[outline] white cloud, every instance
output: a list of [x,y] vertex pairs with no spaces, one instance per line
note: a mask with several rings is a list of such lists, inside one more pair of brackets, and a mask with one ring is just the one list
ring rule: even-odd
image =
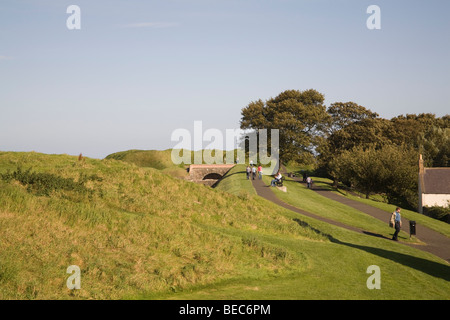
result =
[[179,26],[179,23],[167,22],[144,22],[140,23],[136,23],[125,25],[126,28],[167,28]]
[[5,56],[0,55],[0,60],[11,60],[12,58],[13,57]]

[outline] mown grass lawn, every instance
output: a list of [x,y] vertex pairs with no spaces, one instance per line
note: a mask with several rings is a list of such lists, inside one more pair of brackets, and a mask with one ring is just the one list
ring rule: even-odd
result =
[[[431,255],[405,246],[399,246],[380,239],[369,237],[318,222],[304,217],[302,221],[320,230],[330,232],[333,238],[331,242],[321,242],[299,241],[276,237],[267,240],[289,249],[290,251],[300,253],[306,258],[307,266],[305,270],[278,277],[267,277],[256,279],[242,279],[238,281],[231,281],[195,288],[186,291],[159,297],[163,299],[278,299],[283,300],[296,299],[339,299],[391,299],[450,299],[450,278],[448,265]],[[367,280],[371,274],[367,274],[367,268],[373,265],[380,266],[380,277],[381,289],[368,289]]]
[[[403,245],[353,232],[288,211],[278,209],[280,213],[328,235],[330,242],[293,241],[282,237],[272,237],[271,241],[294,252],[301,252],[307,259],[307,269],[287,276],[257,280],[253,279],[243,282],[226,282],[212,287],[208,286],[170,296],[166,298],[185,299],[450,299],[450,268],[446,262],[428,253]],[[320,208],[316,213],[339,208],[332,212],[327,216],[349,221],[341,218],[343,208],[336,207],[336,203],[322,197],[317,198],[309,197],[309,204],[302,209]],[[368,289],[366,282],[369,276],[366,269],[372,265],[380,266],[381,275],[381,289]],[[351,217],[356,216],[358,220],[356,225],[387,233],[386,226],[377,224],[375,219],[365,219],[363,213],[353,212]],[[234,180],[236,185],[246,181],[243,172],[242,177],[236,176],[230,177],[230,181]],[[298,188],[304,197],[313,191],[304,188]],[[259,199],[262,203],[272,210],[271,206],[263,199]],[[277,190],[277,195],[286,194]],[[292,188],[287,188],[295,195]],[[272,178],[265,177],[266,182]]]

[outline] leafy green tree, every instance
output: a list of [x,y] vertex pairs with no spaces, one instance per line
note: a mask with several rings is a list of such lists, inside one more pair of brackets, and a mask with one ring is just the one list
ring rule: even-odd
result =
[[381,158],[379,156],[379,151],[373,146],[367,149],[358,146],[350,150],[345,150],[330,161],[330,174],[337,180],[339,180],[365,194],[367,199],[371,193],[384,192],[385,187],[388,176],[386,169]]
[[315,148],[323,135],[324,130],[329,122],[329,116],[324,105],[324,95],[315,90],[311,89],[306,91],[290,90],[283,91],[277,96],[266,101],[259,100],[249,103],[241,112],[242,116],[240,124],[242,129],[250,129],[254,130],[263,129],[279,129],[280,160],[284,162],[292,161],[304,162],[313,159]]
[[450,123],[450,116],[437,117],[433,114],[427,113],[423,113],[418,115],[414,114],[409,114],[405,116],[399,116],[391,119],[394,130],[388,133],[388,137],[393,143],[398,145],[403,144],[409,145],[419,152],[423,154],[427,166],[433,167],[438,166],[448,167],[448,161],[450,157],[449,137]]
[[344,151],[330,161],[330,173],[335,179],[343,182],[361,192],[368,198],[371,193],[381,193],[385,194],[390,202],[405,205],[412,208],[416,208],[417,204],[417,179],[418,165],[417,163],[418,155],[416,151],[410,147],[404,145],[398,146],[391,144],[387,144],[378,149],[375,145],[369,147],[357,146],[352,149]]
[[450,128],[440,128],[435,126],[430,128],[424,132],[420,133],[418,140],[419,142],[419,151],[423,155],[426,165],[430,167],[448,167],[450,163]]
[[331,118],[331,122],[329,128],[330,133],[332,133],[342,129],[351,124],[365,119],[373,119],[379,116],[377,113],[373,112],[368,109],[353,102],[336,102],[331,104],[327,111]]
[[394,143],[398,145],[402,144],[406,144],[415,148],[420,148],[420,142],[419,137],[429,130],[434,127],[445,129],[446,128],[450,128],[450,116],[446,116],[439,118],[433,114],[427,113],[423,113],[418,115],[414,114],[401,115],[393,118],[390,120],[395,130],[389,133],[389,139]]
[[393,130],[392,124],[388,120],[380,118],[363,118],[362,120],[356,121],[348,121],[348,124],[344,127],[332,133],[316,150],[319,152],[318,161],[319,168],[326,174],[330,174],[330,162],[336,157],[344,151],[354,149],[352,148],[360,147],[364,150],[367,148],[380,148],[385,145],[390,143],[389,139],[386,135],[386,133]]

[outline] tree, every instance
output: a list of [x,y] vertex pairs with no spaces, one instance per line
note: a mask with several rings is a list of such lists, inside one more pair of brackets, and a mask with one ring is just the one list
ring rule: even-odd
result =
[[361,192],[368,198],[371,193],[381,193],[385,194],[391,203],[404,204],[411,208],[415,208],[417,204],[417,175],[418,169],[417,158],[417,151],[406,145],[398,146],[391,144],[387,144],[378,149],[375,145],[369,147],[357,146],[352,149],[343,151],[329,162],[330,173],[335,179],[343,182]]
[[426,162],[426,165],[432,167],[448,167],[450,162],[450,128],[441,128],[434,126],[419,134],[418,142],[419,144],[419,151],[423,156]]
[[319,168],[325,173],[332,176],[330,173],[330,163],[332,159],[340,155],[343,151],[350,150],[354,148],[360,147],[364,150],[368,148],[374,148],[378,149],[391,142],[387,136],[389,132],[393,130],[392,124],[387,120],[380,118],[371,118],[365,117],[358,121],[347,121],[347,125],[329,135],[317,149],[319,153],[318,160]]
[[418,115],[414,114],[401,115],[393,118],[390,120],[395,128],[395,131],[392,131],[389,137],[392,142],[398,145],[403,144],[409,145],[415,148],[419,148],[419,136],[431,128],[434,127],[445,129],[446,128],[450,128],[450,116],[447,115],[438,119],[434,114],[427,113],[423,113]]
[[324,105],[324,95],[315,90],[311,89],[306,91],[291,90],[287,90],[279,94],[279,95],[264,102],[260,99],[249,103],[241,112],[242,116],[240,124],[242,129],[250,129],[254,130],[263,129],[279,129],[280,161],[288,161],[292,160],[302,162],[313,159],[315,148],[323,135],[324,130],[329,122],[329,116]]
[[400,116],[390,119],[394,129],[388,135],[389,139],[396,145],[405,144],[411,146],[423,155],[426,160],[426,166],[440,166],[444,167],[448,166],[448,161],[450,157],[450,116],[447,115],[440,118],[431,113],[423,113],[418,115],[414,114],[409,114],[405,116]]
[[365,194],[367,199],[371,193],[380,192],[384,192],[384,188],[386,184],[387,176],[383,162],[375,146],[365,149],[359,146],[350,150],[346,150],[341,153],[330,161],[330,173],[335,179],[343,182],[348,185]]
[[373,112],[368,109],[353,102],[336,102],[331,104],[327,111],[331,118],[331,122],[329,128],[330,134],[337,131],[342,129],[352,123],[366,119],[373,119],[379,116],[377,113]]

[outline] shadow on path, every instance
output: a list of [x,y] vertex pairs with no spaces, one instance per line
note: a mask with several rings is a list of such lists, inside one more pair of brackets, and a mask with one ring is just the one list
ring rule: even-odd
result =
[[445,280],[450,282],[450,266],[439,263],[425,259],[404,254],[383,249],[343,242],[337,239],[333,238],[329,240],[334,243],[347,246],[368,252],[369,253],[385,258],[425,273]]

